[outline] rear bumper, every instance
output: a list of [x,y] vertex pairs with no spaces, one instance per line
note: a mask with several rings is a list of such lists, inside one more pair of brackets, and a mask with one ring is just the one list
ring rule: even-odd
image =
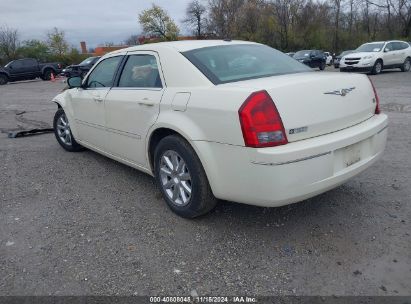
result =
[[317,195],[340,185],[367,168],[381,156],[385,147],[387,135],[387,116],[381,113],[357,125],[337,132],[276,147],[257,149],[200,141],[193,142],[206,171],[214,195],[218,198],[247,204],[271,207],[294,203]]

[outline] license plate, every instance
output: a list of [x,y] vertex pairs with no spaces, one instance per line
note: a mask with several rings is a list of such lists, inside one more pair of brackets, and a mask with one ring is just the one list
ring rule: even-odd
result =
[[344,150],[344,163],[346,167],[348,167],[360,161],[361,159],[361,147],[360,143],[358,143],[345,147]]

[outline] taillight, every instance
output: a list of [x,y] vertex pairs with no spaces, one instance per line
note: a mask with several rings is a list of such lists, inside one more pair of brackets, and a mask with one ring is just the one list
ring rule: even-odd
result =
[[378,95],[375,87],[371,79],[369,77],[369,80],[372,86],[374,94],[375,98],[374,96],[376,103],[375,114],[380,114],[381,112],[380,107],[380,103]]
[[239,116],[244,140],[246,147],[269,147],[287,144],[288,143],[282,121],[274,102],[266,91],[257,91],[259,92],[252,93],[243,104],[239,110]]

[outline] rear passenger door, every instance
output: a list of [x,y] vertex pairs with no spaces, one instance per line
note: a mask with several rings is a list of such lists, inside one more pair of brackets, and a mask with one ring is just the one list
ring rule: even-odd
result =
[[105,100],[106,126],[108,136],[109,148],[109,152],[116,156],[145,168],[149,167],[148,166],[146,155],[145,139],[149,129],[155,122],[159,114],[160,104],[164,91],[164,81],[161,71],[159,58],[156,52],[140,51],[128,53],[123,65],[122,70],[114,86],[107,95]]

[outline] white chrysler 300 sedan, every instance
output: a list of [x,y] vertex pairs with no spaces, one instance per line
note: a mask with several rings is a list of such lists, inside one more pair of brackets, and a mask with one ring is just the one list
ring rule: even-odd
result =
[[387,116],[380,113],[378,95],[366,75],[316,72],[286,55],[265,45],[239,41],[184,41],[142,45],[113,52],[102,57],[84,79],[73,77],[68,80],[69,89],[56,96],[53,101],[59,106],[54,119],[55,135],[61,146],[68,151],[78,151],[86,147],[154,176],[168,206],[178,215],[191,218],[209,212],[219,199],[261,206],[279,206],[307,199],[337,186],[366,169],[380,157],[385,147],[387,134]]

